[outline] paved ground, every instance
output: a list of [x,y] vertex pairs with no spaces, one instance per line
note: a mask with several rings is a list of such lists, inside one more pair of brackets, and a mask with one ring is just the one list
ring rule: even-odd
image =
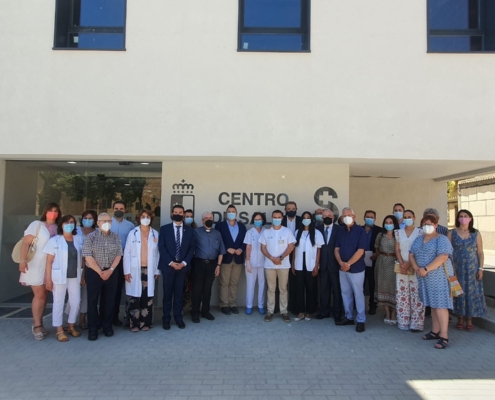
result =
[[[204,320],[199,324],[193,324],[186,318],[187,328],[182,331],[173,325],[171,331],[163,331],[160,324],[148,332],[134,333],[118,328],[113,338],[100,337],[97,342],[89,342],[84,336],[66,343],[58,343],[53,332],[42,342],[35,342],[31,335],[29,320],[0,320],[0,398],[17,399],[127,399],[342,399],[495,399],[495,335],[480,329],[470,332],[451,331],[451,347],[446,350],[434,350],[432,342],[422,341],[419,334],[400,331],[381,322],[381,315],[374,316],[367,323],[365,333],[359,334],[350,326],[336,327],[331,320],[283,323],[278,315],[271,323],[264,323],[260,314],[224,316],[214,309],[217,320],[213,322]],[[50,317],[44,324],[49,326]]]

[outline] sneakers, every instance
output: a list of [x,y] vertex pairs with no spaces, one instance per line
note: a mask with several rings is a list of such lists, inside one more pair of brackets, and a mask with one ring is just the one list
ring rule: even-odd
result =
[[265,322],[271,322],[273,318],[273,314],[269,313],[267,313],[264,319]]
[[291,320],[288,314],[286,313],[284,314],[282,314],[282,320],[287,323],[291,322]]

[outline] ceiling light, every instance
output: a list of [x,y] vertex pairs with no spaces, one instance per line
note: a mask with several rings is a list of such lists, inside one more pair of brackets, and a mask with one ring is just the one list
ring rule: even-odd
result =
[[74,161],[70,161],[66,163],[72,164],[76,164],[78,163]]
[[142,162],[139,164],[144,165],[149,165],[149,163],[147,162]]

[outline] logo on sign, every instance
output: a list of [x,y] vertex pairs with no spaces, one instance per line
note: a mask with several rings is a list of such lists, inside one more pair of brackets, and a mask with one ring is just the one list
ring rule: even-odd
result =
[[194,185],[186,182],[183,178],[180,183],[176,183],[172,185],[172,192],[170,206],[170,211],[174,205],[182,205],[185,210],[190,209],[194,212],[195,208],[195,197],[193,193],[194,189]]
[[327,187],[321,187],[315,192],[314,196],[314,200],[316,204],[322,208],[329,208],[334,214],[337,218],[339,214],[339,208],[331,201],[338,198],[337,192],[333,188]]

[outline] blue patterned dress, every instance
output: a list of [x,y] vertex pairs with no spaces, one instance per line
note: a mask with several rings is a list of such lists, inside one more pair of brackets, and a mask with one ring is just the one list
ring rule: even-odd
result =
[[[450,296],[450,286],[443,266],[440,267],[430,272],[424,277],[418,276],[418,285],[420,297],[424,306],[429,306],[433,308],[448,309],[453,309],[453,302]],[[448,238],[444,234],[432,239],[426,243],[422,243],[425,237],[418,237],[412,244],[410,251],[414,256],[417,264],[420,268],[424,268],[438,256],[448,254],[451,258],[453,251],[452,246]],[[450,258],[446,262],[449,276],[453,276],[453,270]]]
[[461,316],[472,317],[481,317],[487,312],[483,288],[483,281],[475,279],[479,268],[479,260],[477,252],[477,240],[478,232],[471,233],[467,239],[462,239],[458,234],[456,229],[452,229],[453,258],[456,275],[464,292],[464,295],[454,298],[454,313]]

